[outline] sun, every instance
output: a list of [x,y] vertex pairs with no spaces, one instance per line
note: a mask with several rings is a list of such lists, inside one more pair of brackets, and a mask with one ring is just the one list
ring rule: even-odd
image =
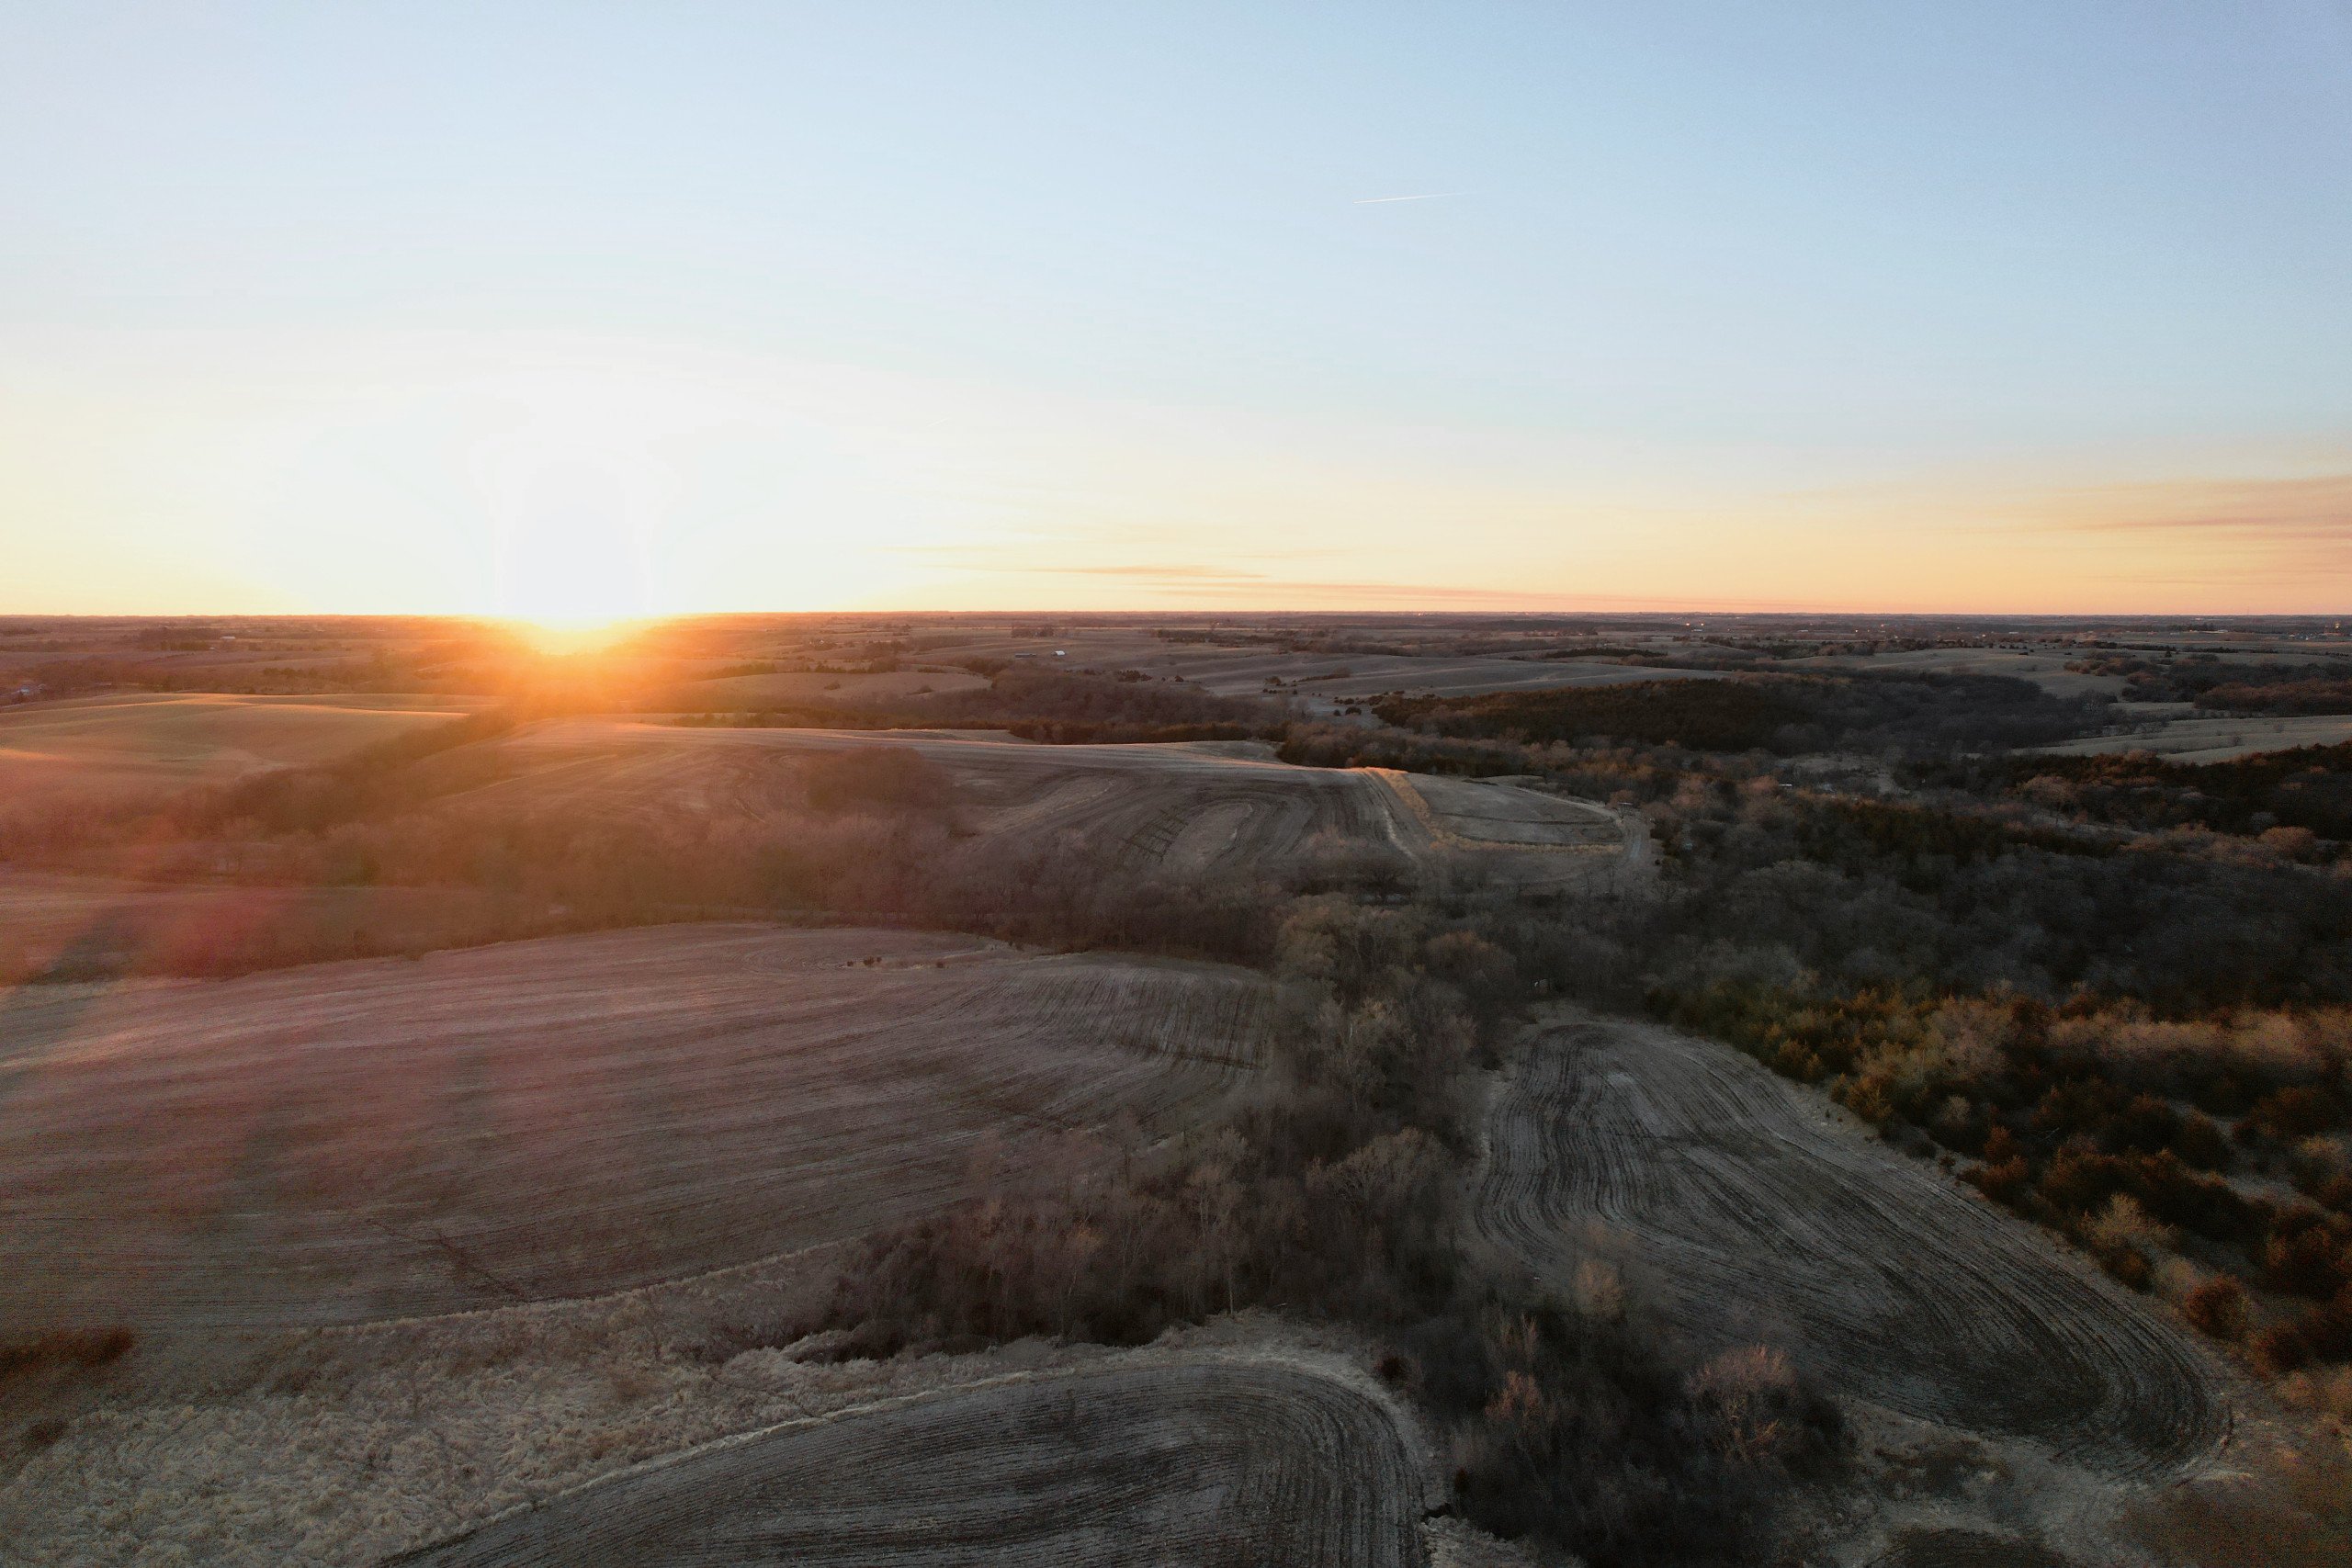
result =
[[599,652],[621,643],[650,623],[642,615],[607,615],[590,611],[575,614],[555,613],[509,618],[502,622],[532,650],[544,656],[568,656]]

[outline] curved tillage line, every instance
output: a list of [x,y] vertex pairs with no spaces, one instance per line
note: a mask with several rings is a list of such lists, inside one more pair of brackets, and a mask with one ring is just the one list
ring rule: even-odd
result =
[[1406,1444],[1385,1409],[1343,1382],[1272,1363],[1207,1362],[1120,1367],[976,1387],[724,1441],[583,1488],[395,1561],[421,1568],[531,1568],[542,1564],[711,1564],[766,1562],[893,1568],[979,1561],[1036,1568],[1098,1563],[1353,1565],[1420,1564],[1419,1481]]
[[0,1270],[0,1326],[89,1320],[222,1325],[359,1321],[623,1288],[863,1234],[967,1194],[982,1168],[1052,1134],[1101,1128],[1132,1114],[1148,1133],[1184,1124],[1260,1060],[1273,1010],[1266,981],[1223,966],[1095,955],[1027,957],[967,937],[704,925],[551,939],[405,961],[333,964],[217,982],[122,987],[94,1007],[39,1002],[11,1015],[26,1048],[0,1119],[0,1220],[11,1267]]
[[2099,1469],[2127,1475],[2167,1470],[2205,1452],[2226,1430],[2227,1404],[2211,1361],[2145,1305],[2023,1225],[1889,1151],[1838,1128],[1818,1104],[1728,1048],[1658,1029],[1599,1022],[1551,1028],[1491,1111],[1480,1221],[1490,1236],[1539,1270],[1563,1280],[1584,1250],[1627,1247],[1671,1319],[1704,1341],[1782,1343],[1833,1388],[1909,1415],[1969,1429],[2029,1438]]

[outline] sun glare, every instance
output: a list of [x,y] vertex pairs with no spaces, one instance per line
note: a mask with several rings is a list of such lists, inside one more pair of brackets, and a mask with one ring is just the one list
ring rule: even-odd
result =
[[647,623],[642,617],[616,617],[591,612],[571,615],[558,612],[504,622],[536,653],[559,656],[597,652],[615,646]]

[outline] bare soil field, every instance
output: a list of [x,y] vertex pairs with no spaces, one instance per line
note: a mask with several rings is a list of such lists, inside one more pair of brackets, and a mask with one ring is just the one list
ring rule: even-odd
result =
[[2145,751],[2173,761],[2190,763],[2219,761],[2239,757],[2301,747],[2337,745],[2352,739],[2352,716],[2299,716],[2277,717],[2245,716],[2210,716],[2163,719],[2152,729],[2120,734],[2086,737],[2035,750],[2047,754],[2086,755]]
[[1657,1027],[1613,1021],[1553,1021],[1491,1109],[1481,1220],[1491,1239],[1565,1285],[1581,1258],[1602,1257],[1645,1285],[1669,1319],[1704,1341],[1781,1345],[1833,1390],[1912,1417],[1973,1433],[2023,1439],[2096,1473],[2121,1477],[2165,1475],[2208,1452],[2228,1429],[2233,1413],[2222,1370],[2171,1322],[2020,1223],[1838,1122],[1827,1107],[1725,1047]]
[[344,695],[322,697],[203,695],[110,696],[0,709],[0,810],[52,799],[158,794],[281,766],[322,764],[370,744],[463,716],[484,705],[469,698]]
[[0,1278],[0,1327],[124,1322],[137,1326],[349,1322],[613,1289],[848,1237],[961,1196],[982,1163],[1131,1116],[1146,1130],[1177,1122],[1250,1067],[1269,1025],[1272,993],[1258,976],[1213,965],[1091,955],[1032,957],[978,938],[735,925],[673,927],[551,939],[402,960],[320,965],[232,980],[27,987],[6,994],[0,1093],[0,1225],[11,1253]]
[[1419,1476],[1388,1411],[1334,1379],[1266,1361],[1114,1366],[948,1392],[885,1408],[853,1411],[725,1440],[594,1484],[397,1562],[437,1568],[526,1568],[530,1564],[780,1562],[879,1565],[986,1561],[1010,1564],[1404,1564],[1422,1562]]
[[[949,733],[693,728],[585,720],[546,725],[497,743],[523,765],[515,776],[450,800],[447,809],[590,809],[646,816],[679,812],[775,819],[796,809],[791,773],[809,755],[879,746],[905,748],[943,766],[956,781],[962,829],[985,839],[1019,842],[1056,834],[1074,836],[1126,868],[1198,874],[1226,872],[1272,873],[1324,849],[1393,854],[1404,864],[1449,852],[1514,857],[1539,851],[1525,871],[1548,876],[1587,875],[1608,853],[1551,854],[1565,845],[1601,852],[1624,845],[1606,809],[1506,785],[1411,779],[1409,795],[1377,771],[1302,768],[1272,761],[1269,749],[1248,743],[1052,746]],[[1457,807],[1468,810],[1457,831],[1448,827]]]

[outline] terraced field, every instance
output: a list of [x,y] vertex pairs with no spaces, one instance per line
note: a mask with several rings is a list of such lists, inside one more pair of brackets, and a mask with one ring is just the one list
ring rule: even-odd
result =
[[1490,1237],[1539,1270],[1563,1278],[1585,1251],[1618,1248],[1671,1319],[1704,1340],[1783,1344],[1832,1389],[1907,1415],[1971,1430],[2032,1439],[2085,1466],[2119,1476],[2163,1472],[2205,1452],[2231,1418],[2217,1367],[2181,1333],[2087,1266],[2058,1255],[2038,1233],[1835,1122],[1819,1104],[1728,1048],[1657,1028],[1612,1021],[1550,1025],[1491,1113],[1481,1219]]
[[1260,977],[1218,966],[1091,955],[1031,957],[978,939],[853,931],[695,925],[553,939],[401,960],[328,964],[223,981],[31,987],[2,996],[7,1047],[0,1065],[1,1329],[70,1322],[222,1325],[347,1322],[592,1292],[691,1272],[862,1233],[968,1191],[976,1156],[1018,1158],[1042,1138],[1133,1115],[1148,1127],[1180,1121],[1251,1066],[1267,1029],[1272,996]]
[[[810,755],[878,746],[907,749],[941,765],[955,779],[961,827],[981,838],[1026,843],[1055,835],[1074,836],[1122,868],[1197,874],[1277,873],[1309,853],[1331,848],[1395,857],[1401,870],[1442,849],[1507,856],[1574,843],[1604,851],[1623,847],[1612,817],[1602,809],[1507,785],[1416,778],[1400,790],[1401,774],[1287,766],[1251,743],[1047,746],[977,735],[802,729],[703,728],[596,720],[545,725],[499,744],[518,770],[513,777],[453,800],[450,810],[594,810],[616,815],[718,814],[781,821],[797,809],[796,772]],[[1546,854],[1541,870],[1561,874],[1567,863]]]
[[511,1568],[591,1562],[614,1565],[782,1562],[882,1567],[982,1561],[1004,1564],[1403,1565],[1421,1562],[1419,1480],[1388,1412],[1335,1380],[1271,1363],[1125,1366],[978,1387],[735,1438],[594,1484],[398,1562],[435,1568]]

